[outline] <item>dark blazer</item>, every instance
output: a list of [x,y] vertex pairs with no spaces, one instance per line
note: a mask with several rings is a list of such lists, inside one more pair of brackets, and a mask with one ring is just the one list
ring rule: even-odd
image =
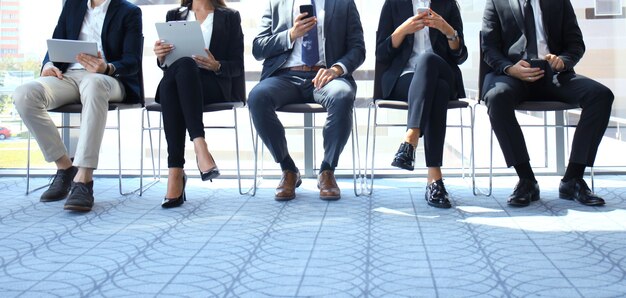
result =
[[[244,48],[240,13],[235,10],[227,8],[217,7],[214,12],[213,31],[209,50],[216,60],[220,61],[221,67],[220,72],[212,76],[216,78],[222,92],[226,99],[232,101],[245,101],[245,77],[243,52]],[[191,8],[184,6],[168,11],[166,15],[166,21],[175,21],[186,20]],[[205,69],[199,69],[202,74],[207,75],[211,72]],[[157,87],[157,91],[155,101],[159,101],[159,92]],[[168,67],[160,67],[165,71]]]
[[[126,97],[124,103],[144,103],[142,80],[140,70],[141,66],[143,46],[142,23],[142,14],[139,8],[125,0],[111,0],[105,18],[103,25],[101,39],[104,55],[107,61],[115,66],[115,72],[111,75],[121,81],[125,88]],[[78,40],[87,9],[87,0],[66,0],[52,37],[58,39]],[[67,63],[53,63],[64,73],[70,65]],[[47,52],[42,64],[49,62],[49,56]]]
[[[383,6],[380,17],[376,41],[376,71],[380,84],[376,84],[374,92],[374,98],[388,98],[407,64],[413,50],[414,40],[414,35],[408,35],[398,49],[392,47],[391,34],[403,23],[414,14],[412,0],[386,0]],[[458,32],[460,40],[460,47],[457,51],[450,49],[446,36],[437,29],[429,29],[429,36],[433,52],[444,59],[449,65],[454,74],[456,94],[459,99],[465,97],[465,91],[461,72],[458,65],[466,61],[468,54],[467,49],[464,43],[462,19],[455,0],[439,0],[431,2],[431,9],[441,16]]]
[[[523,56],[526,45],[526,39],[523,33],[524,23],[520,5],[517,0],[487,0],[483,19],[482,36],[482,42],[481,46],[484,53],[484,61],[498,74],[504,74],[504,68],[518,62]],[[585,50],[582,34],[577,22],[576,16],[569,0],[539,0],[542,13],[542,19],[549,49],[552,54],[557,55],[562,59],[565,65],[565,71],[572,70],[581,58]]]
[[[347,68],[346,78],[356,89],[356,83],[351,75],[365,60],[365,48],[362,27],[359,14],[353,0],[325,0],[324,35],[326,39],[324,47],[327,67],[340,62]],[[288,42],[288,31],[293,25],[293,9],[294,1],[276,0],[269,0],[269,4],[262,17],[261,32],[254,38],[252,53],[257,60],[264,60],[261,76],[261,80],[271,76],[284,65],[292,51]]]

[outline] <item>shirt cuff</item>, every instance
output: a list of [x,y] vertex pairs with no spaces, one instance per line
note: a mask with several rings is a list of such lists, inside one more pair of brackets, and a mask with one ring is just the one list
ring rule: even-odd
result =
[[503,72],[505,75],[510,76],[511,76],[511,75],[507,73],[507,69],[508,69],[514,65],[509,65],[505,67],[504,66]]
[[50,61],[46,63],[42,68],[42,69],[46,69],[45,68],[54,66],[54,63]]
[[287,37],[288,45],[288,49],[293,49],[295,42],[296,41],[292,41],[288,30],[287,32]]
[[342,77],[346,75],[347,75],[348,72],[346,67],[343,63],[339,62],[334,64],[330,67],[337,66],[338,66],[342,68],[343,72],[343,74],[339,77]]

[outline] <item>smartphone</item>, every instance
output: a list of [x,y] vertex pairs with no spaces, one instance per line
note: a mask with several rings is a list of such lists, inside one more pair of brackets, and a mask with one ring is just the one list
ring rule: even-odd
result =
[[533,58],[528,61],[530,65],[531,68],[539,68],[545,71],[548,69],[546,68],[550,68],[548,61],[543,59],[537,59]]
[[417,13],[420,14],[425,12],[429,12],[429,8],[427,7],[418,7],[417,9]]
[[305,5],[301,5],[300,8],[300,13],[307,13],[307,15],[304,19],[315,16],[315,11],[314,13],[313,5],[309,4]]

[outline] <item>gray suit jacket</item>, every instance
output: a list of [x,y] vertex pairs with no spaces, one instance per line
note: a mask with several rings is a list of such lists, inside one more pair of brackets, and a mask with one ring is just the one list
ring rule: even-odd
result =
[[[342,63],[347,69],[346,77],[354,87],[356,85],[351,73],[365,61],[365,48],[362,27],[359,14],[353,0],[325,0],[324,34],[326,41],[324,46],[327,67],[337,63]],[[293,25],[293,0],[269,0],[267,8],[263,15],[260,32],[253,40],[253,55],[258,60],[264,60],[261,76],[261,80],[272,76],[287,60],[292,51],[288,42],[288,31]]]

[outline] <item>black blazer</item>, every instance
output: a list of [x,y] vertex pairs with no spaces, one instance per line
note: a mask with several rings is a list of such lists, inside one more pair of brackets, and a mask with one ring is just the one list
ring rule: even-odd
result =
[[[115,72],[111,75],[121,81],[124,86],[126,95],[124,103],[144,103],[141,73],[141,66],[143,46],[142,23],[142,13],[138,7],[124,0],[111,0],[104,20],[101,37],[104,55],[108,63],[115,65]],[[52,38],[78,40],[83,22],[87,9],[87,0],[66,0],[57,24],[54,30]],[[65,72],[70,65],[67,63],[53,63],[56,67]],[[42,65],[50,61],[47,52]]]
[[[380,82],[374,86],[374,98],[388,98],[407,64],[413,49],[414,35],[408,35],[398,49],[392,47],[391,35],[394,31],[398,27],[414,14],[412,0],[386,0],[381,11],[376,41],[376,81]],[[431,9],[441,16],[458,32],[460,40],[460,48],[456,50],[449,49],[447,37],[437,29],[429,29],[429,35],[433,52],[443,58],[450,66],[454,75],[457,98],[465,98],[465,93],[461,71],[458,66],[466,60],[468,55],[463,36],[463,25],[459,9],[455,0],[437,0],[431,2]]]
[[[518,0],[487,0],[483,20],[481,45],[484,55],[484,61],[498,74],[503,74],[505,67],[517,63],[523,56],[526,45],[526,39],[523,33],[524,28],[523,17]],[[585,50],[582,34],[577,22],[576,16],[569,0],[539,0],[542,13],[542,19],[549,49],[552,54],[557,55],[562,59],[565,65],[565,71],[572,70],[581,58]]]
[[[241,18],[239,12],[235,10],[227,8],[217,7],[214,12],[213,31],[209,50],[212,54],[221,64],[221,69],[220,73],[214,76],[222,92],[227,100],[245,102],[245,77],[243,53],[244,49],[243,40],[243,34],[241,26]],[[184,6],[168,11],[166,15],[166,21],[175,21],[186,20],[191,7]],[[201,68],[200,72],[207,75],[212,72]],[[159,90],[157,89],[155,100],[159,103]],[[160,67],[165,71],[167,67]]]

